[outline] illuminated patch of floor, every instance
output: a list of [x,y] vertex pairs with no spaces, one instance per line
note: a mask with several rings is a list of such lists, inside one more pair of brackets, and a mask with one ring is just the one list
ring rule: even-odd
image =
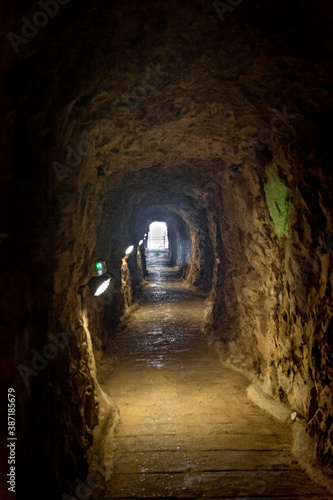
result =
[[245,392],[248,382],[243,376],[222,367],[215,352],[210,348],[203,332],[205,299],[180,281],[175,282],[174,273],[170,272],[171,281],[168,283],[168,267],[158,274],[153,268],[149,278],[151,284],[145,289],[141,307],[133,313],[126,330],[119,333],[115,339],[117,362],[114,372],[108,377],[104,374],[103,388],[111,394],[120,411],[120,421],[115,433],[114,469],[106,490],[105,500],[154,498],[163,499],[176,499],[199,498],[301,500],[329,498],[321,489],[312,483],[298,467],[290,453],[291,439],[289,427],[277,422],[247,401]]

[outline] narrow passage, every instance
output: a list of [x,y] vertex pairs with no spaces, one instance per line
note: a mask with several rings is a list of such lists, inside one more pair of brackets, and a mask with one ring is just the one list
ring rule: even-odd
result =
[[149,284],[143,292],[142,305],[132,314],[126,330],[119,333],[115,339],[117,361],[115,369],[109,380],[104,380],[103,387],[112,397],[120,412],[120,420],[115,433],[114,470],[104,499],[179,498],[268,499],[303,500],[328,498],[323,490],[312,483],[298,467],[290,453],[290,430],[247,401],[245,392],[248,382],[243,376],[222,367],[214,350],[208,347],[208,342],[203,331],[205,312],[205,298],[178,279],[176,270],[166,267],[166,260],[158,262],[161,252],[156,252],[155,263],[151,256],[148,265],[150,272],[148,278]]

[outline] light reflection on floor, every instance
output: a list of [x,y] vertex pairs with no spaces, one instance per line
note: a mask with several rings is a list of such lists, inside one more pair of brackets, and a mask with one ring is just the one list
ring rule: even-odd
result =
[[104,499],[157,498],[161,499],[214,498],[288,499],[303,500],[312,498],[312,493],[320,492],[296,466],[290,453],[290,430],[247,402],[245,391],[248,382],[242,375],[223,368],[215,352],[210,348],[203,332],[205,313],[205,298],[177,278],[177,270],[167,268],[165,258],[160,269],[156,261],[149,260],[148,286],[144,289],[141,305],[132,315],[125,329],[114,338],[117,362],[113,373],[101,372],[100,377],[104,390],[111,394],[120,411],[120,422],[115,432],[113,473]]

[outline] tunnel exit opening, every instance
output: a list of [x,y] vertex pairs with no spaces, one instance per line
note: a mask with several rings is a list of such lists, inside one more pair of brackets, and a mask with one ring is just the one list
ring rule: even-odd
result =
[[166,223],[162,221],[155,221],[150,224],[148,233],[147,248],[150,250],[168,250],[169,248],[168,232],[168,228]]

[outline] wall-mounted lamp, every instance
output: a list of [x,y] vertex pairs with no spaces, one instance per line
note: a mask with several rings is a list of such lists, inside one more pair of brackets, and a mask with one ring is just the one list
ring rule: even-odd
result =
[[125,255],[129,255],[133,250],[134,249],[134,245],[132,245],[128,247],[125,252]]
[[96,276],[90,279],[88,283],[88,286],[90,291],[94,296],[98,296],[102,294],[108,287],[110,285],[111,277],[110,275],[106,274],[104,275]]
[[144,240],[142,239],[141,239],[138,244],[139,246],[142,245]]
[[97,296],[101,295],[108,287],[110,283],[111,279],[111,276],[107,274],[103,274],[105,275],[96,276],[92,277],[88,282],[88,283],[80,286],[77,291],[78,294],[81,295],[81,305],[83,309],[83,290],[88,286],[89,290],[92,295]]

